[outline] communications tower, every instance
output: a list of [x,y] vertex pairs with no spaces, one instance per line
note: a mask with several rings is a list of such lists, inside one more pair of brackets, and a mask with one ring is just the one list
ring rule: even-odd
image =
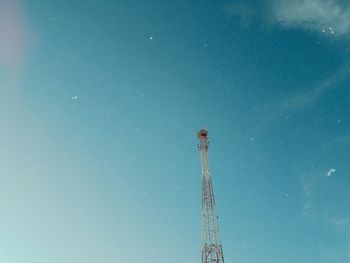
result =
[[212,181],[209,170],[208,161],[208,147],[209,143],[208,138],[208,130],[202,129],[197,133],[199,141],[198,147],[200,152],[201,163],[202,181],[202,246],[201,263],[224,263],[224,258],[222,246],[220,238],[219,230],[216,212],[215,207],[215,200],[213,190]]

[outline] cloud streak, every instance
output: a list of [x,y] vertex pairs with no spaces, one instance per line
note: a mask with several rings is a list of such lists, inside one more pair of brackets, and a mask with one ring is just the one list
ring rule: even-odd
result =
[[292,1],[286,0],[270,1],[272,9],[273,17],[275,22],[285,27],[301,28],[303,29],[326,33],[334,34],[340,36],[346,35],[350,33],[350,6],[337,0],[296,0]]
[[291,97],[279,103],[278,107],[283,115],[285,112],[301,110],[315,103],[326,93],[334,89],[339,88],[340,84],[349,79],[350,77],[350,68],[348,64],[338,71],[333,75],[328,78],[323,80],[318,83],[316,83],[314,88],[309,90],[310,91],[302,92],[298,93]]
[[[347,206],[340,210],[334,208],[334,203],[338,199],[331,198],[332,194],[328,194],[332,191],[332,184],[330,184],[330,178],[323,175],[321,170],[301,174],[301,183],[303,195],[303,216],[307,219],[314,222],[322,223],[329,226],[333,231],[346,240],[345,244],[342,247],[337,245],[324,247],[320,250],[322,256],[334,262],[348,262],[350,258],[350,216],[348,212]],[[335,169],[330,169],[328,173],[330,175],[335,172]]]
[[228,15],[238,17],[243,21],[259,20],[264,21],[266,25],[278,25],[284,28],[296,28],[328,35],[341,37],[342,36],[350,36],[350,4],[344,1],[336,0],[263,0],[259,9],[253,7],[244,2],[229,2],[224,5],[224,12]]
[[333,225],[339,232],[344,233],[350,234],[350,217],[339,217],[337,218],[332,218],[330,221],[331,225]]
[[324,95],[333,90],[344,88],[344,83],[350,79],[350,66],[346,65],[338,70],[332,75],[309,86],[304,88],[305,91],[298,92],[278,101],[272,102],[262,105],[257,105],[254,111],[254,115],[259,117],[256,118],[255,127],[258,127],[259,130],[267,128],[274,122],[282,118],[286,121],[294,114],[302,111],[314,105],[320,101]]

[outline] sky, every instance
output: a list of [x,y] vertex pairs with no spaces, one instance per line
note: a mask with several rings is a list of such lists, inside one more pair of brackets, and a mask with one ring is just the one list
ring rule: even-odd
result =
[[200,165],[196,133],[201,128],[209,129],[209,160],[215,193],[224,253],[227,263],[350,263],[350,106],[350,3],[339,0],[220,0],[216,1],[182,0],[175,1],[157,0],[141,1],[129,0],[77,1],[0,0],[0,262],[15,263],[169,262],[200,262],[201,248],[201,191]]

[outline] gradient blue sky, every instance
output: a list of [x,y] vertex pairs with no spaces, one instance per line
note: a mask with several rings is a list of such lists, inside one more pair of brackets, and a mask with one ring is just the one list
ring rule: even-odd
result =
[[350,263],[350,89],[350,5],[347,1],[325,0],[198,1],[193,0],[165,1],[106,0],[102,1],[0,0],[0,263],[93,263],[138,262],[167,263],[200,261],[200,168],[195,131],[203,127],[208,128],[211,142],[209,158],[218,208],[222,240],[227,263]]

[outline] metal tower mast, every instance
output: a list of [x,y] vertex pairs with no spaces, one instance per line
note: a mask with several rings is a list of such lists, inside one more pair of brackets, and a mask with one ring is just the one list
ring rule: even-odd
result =
[[215,202],[213,190],[212,181],[209,170],[208,161],[208,147],[209,143],[208,138],[208,130],[202,129],[197,133],[199,141],[198,147],[200,152],[201,163],[202,179],[202,248],[201,263],[224,263],[224,258],[222,246],[220,238],[219,230],[215,208]]

